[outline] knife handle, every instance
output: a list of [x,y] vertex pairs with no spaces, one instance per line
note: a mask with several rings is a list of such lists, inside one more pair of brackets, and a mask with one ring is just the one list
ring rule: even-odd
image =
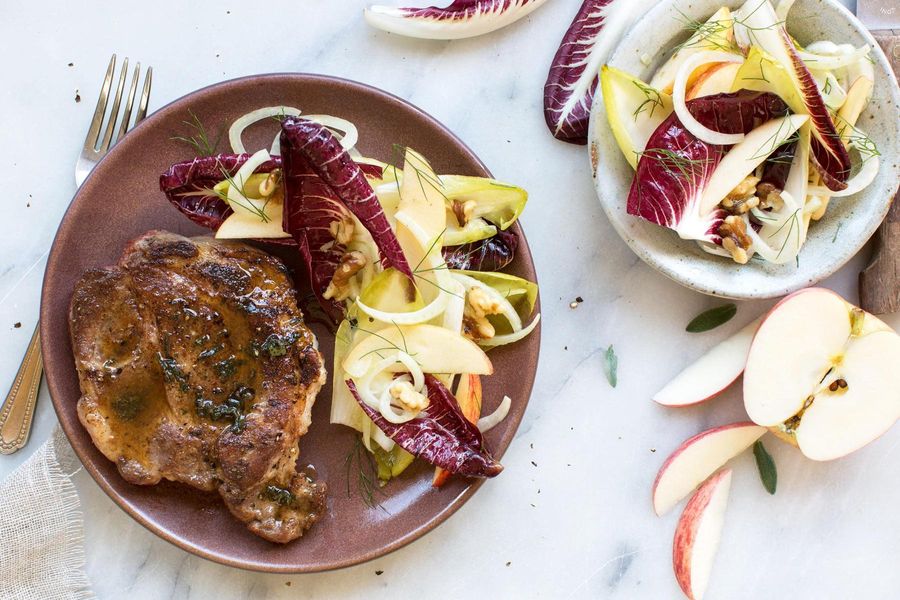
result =
[[[872,260],[869,265],[859,276],[859,292],[861,308],[876,315],[900,311],[900,203],[899,194],[894,199],[888,215],[876,234],[875,247]],[[890,62],[896,78],[900,69],[900,33],[889,30],[871,32],[883,49]]]

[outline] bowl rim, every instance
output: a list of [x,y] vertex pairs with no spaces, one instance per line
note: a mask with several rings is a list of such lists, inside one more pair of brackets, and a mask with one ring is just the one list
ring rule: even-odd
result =
[[[608,220],[618,235],[640,259],[653,269],[679,284],[706,295],[741,300],[764,299],[781,297],[808,286],[813,285],[832,275],[848,263],[865,245],[876,232],[888,213],[900,186],[900,177],[879,204],[880,210],[873,216],[864,233],[850,244],[845,244],[842,252],[804,278],[797,277],[784,283],[772,285],[762,290],[725,288],[699,281],[685,272],[680,261],[673,267],[660,260],[656,250],[637,240],[632,236],[616,207],[605,199],[598,175],[600,158],[597,142],[600,135],[612,135],[606,117],[606,110],[599,88],[592,106],[589,124],[587,158],[590,164],[595,193]],[[889,91],[889,99],[894,107],[900,106],[900,86],[881,47],[866,27],[839,0],[819,0],[842,15],[873,50],[877,75],[886,80]],[[618,57],[635,49],[638,24],[661,20],[660,16],[671,9],[680,0],[659,0],[652,8],[638,17],[607,58],[606,63],[612,65]],[[877,178],[882,178],[892,171],[900,171],[900,166],[883,163]],[[743,3],[736,0],[720,0],[719,4],[725,6]],[[696,10],[695,5],[688,3],[682,10]],[[769,278],[784,279],[780,274],[769,274]],[[702,259],[709,260],[717,258],[704,254]],[[676,233],[672,232],[673,243],[678,241]],[[864,198],[867,191],[863,190],[860,198]]]

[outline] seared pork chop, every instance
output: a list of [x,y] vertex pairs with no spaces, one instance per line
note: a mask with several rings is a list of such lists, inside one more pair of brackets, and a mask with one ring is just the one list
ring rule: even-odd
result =
[[301,536],[324,512],[324,486],[297,469],[298,440],[310,426],[312,406],[326,376],[313,333],[305,326],[287,271],[279,260],[244,244],[203,238],[188,238],[165,232],[150,232],[130,243],[117,266],[88,271],[74,289],[70,312],[70,330],[82,394],[77,406],[80,419],[103,454],[116,464],[122,476],[131,483],[150,486],[164,479],[181,482],[203,490],[219,492],[231,512],[255,534],[282,544]]

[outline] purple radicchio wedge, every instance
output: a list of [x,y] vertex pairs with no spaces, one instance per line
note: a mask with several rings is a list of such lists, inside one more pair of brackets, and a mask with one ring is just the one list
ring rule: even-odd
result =
[[395,424],[388,421],[361,399],[353,380],[347,380],[346,384],[363,410],[387,436],[409,453],[451,473],[471,477],[494,477],[502,471],[502,465],[493,459],[485,447],[481,433],[476,426],[468,421],[462,413],[456,400],[443,384],[431,374],[425,374],[425,380],[429,404],[415,419],[401,424]]
[[500,271],[513,261],[518,245],[518,236],[510,230],[500,231],[490,238],[458,246],[450,246],[443,248],[443,256],[448,268],[460,270],[489,271]]
[[[706,187],[729,147],[705,143],[690,133],[673,112],[654,132],[640,158],[627,201],[627,212],[676,231],[682,238],[721,243],[718,229],[727,214],[717,206],[705,212],[701,207]],[[724,133],[748,133],[760,124],[787,113],[787,105],[775,94],[741,91],[734,93],[713,95],[688,101],[687,106],[693,116],[705,126]],[[719,201],[729,192],[730,188],[723,191]]]
[[591,107],[596,90],[601,66],[625,30],[637,17],[629,4],[634,0],[585,0],[568,29],[552,62],[544,88],[544,114],[546,123],[554,137],[563,141],[576,144],[586,144]]
[[[302,164],[308,165],[331,191],[336,199],[358,219],[369,232],[380,252],[385,266],[392,266],[413,281],[412,271],[379,201],[360,167],[349,155],[327,128],[316,122],[300,118],[289,117],[282,122],[281,146],[283,157],[291,153],[298,159],[291,164],[298,167]],[[286,178],[285,187],[285,196],[297,197],[302,190],[292,190]],[[340,218],[340,214],[334,214],[334,219]],[[285,215],[289,212],[286,206]]]
[[284,170],[283,183],[285,190],[282,228],[296,241],[305,264],[311,287],[320,306],[332,322],[337,323],[344,317],[344,306],[333,298],[325,298],[325,293],[346,251],[346,246],[338,242],[332,234],[331,224],[348,216],[348,212],[333,190],[319,178],[306,156],[289,145],[282,144]]
[[[160,188],[175,207],[192,221],[209,229],[216,230],[233,211],[229,205],[213,191],[213,187],[228,177],[232,177],[251,155],[248,154],[221,154],[216,156],[200,157],[172,165],[167,171],[160,176]],[[281,167],[281,159],[277,156],[258,167],[255,172],[264,173]]]
[[445,40],[472,37],[491,32],[506,26],[524,17],[546,2],[546,0],[454,0],[444,8],[433,6],[421,8],[409,7],[395,7],[376,5],[366,8],[364,14],[365,19],[371,26],[393,33],[410,37]]

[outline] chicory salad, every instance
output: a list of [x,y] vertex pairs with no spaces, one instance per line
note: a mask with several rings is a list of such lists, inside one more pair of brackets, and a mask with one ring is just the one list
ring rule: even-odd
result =
[[745,264],[754,258],[778,264],[797,261],[812,221],[822,219],[832,198],[839,199],[859,193],[875,179],[880,165],[877,145],[857,124],[872,95],[875,77],[869,48],[824,39],[802,47],[785,27],[793,0],[782,0],[776,7],[768,0],[750,0],[735,12],[723,6],[707,22],[687,22],[693,33],[688,40],[672,50],[672,55],[647,82],[607,65],[601,69],[601,88],[611,129],[626,159],[635,171],[627,201],[627,212],[675,231],[683,239],[696,240],[705,251]]
[[[174,206],[194,222],[211,229],[219,239],[253,239],[297,247],[305,263],[311,289],[328,319],[337,327],[332,378],[331,422],[353,428],[374,458],[381,482],[399,476],[417,457],[435,466],[433,485],[439,488],[451,474],[492,478],[503,469],[485,446],[482,434],[505,418],[513,401],[506,396],[492,414],[482,415],[482,377],[494,372],[487,350],[521,340],[537,328],[541,316],[534,313],[538,285],[502,271],[514,258],[519,239],[512,229],[528,199],[524,189],[487,178],[437,174],[426,158],[411,148],[395,147],[393,165],[360,155],[356,147],[359,132],[351,122],[329,115],[305,115],[291,106],[263,107],[237,119],[228,130],[232,154],[216,154],[204,133],[186,139],[204,156],[173,165],[160,179],[160,187]],[[274,117],[281,127],[270,148],[247,153],[241,135],[250,124]]]

